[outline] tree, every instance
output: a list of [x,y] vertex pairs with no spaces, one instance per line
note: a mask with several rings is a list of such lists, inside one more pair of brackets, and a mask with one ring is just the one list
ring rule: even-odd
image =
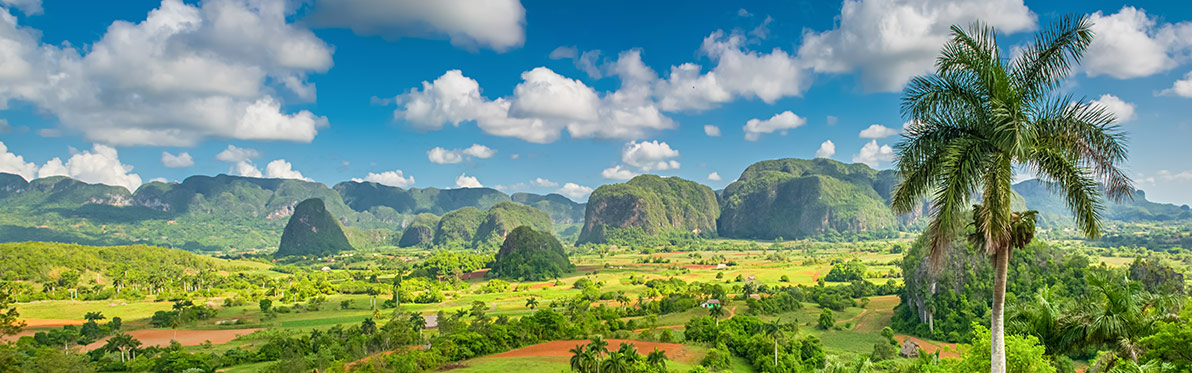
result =
[[1020,248],[1032,238],[1034,212],[1014,213],[1010,207],[1015,169],[1028,169],[1065,199],[1082,234],[1095,239],[1101,234],[1102,189],[1111,199],[1120,200],[1133,192],[1132,182],[1118,166],[1127,158],[1124,135],[1115,124],[1115,116],[1102,106],[1054,93],[1068,76],[1094,37],[1087,17],[1068,16],[1045,29],[1011,61],[1002,58],[993,29],[977,22],[968,31],[953,25],[951,39],[944,45],[934,73],[913,78],[903,92],[902,113],[910,122],[903,141],[897,144],[895,166],[901,177],[890,202],[896,213],[906,213],[918,209],[923,198],[931,195],[932,216],[924,234],[937,264],[964,226],[971,199],[979,194],[981,202],[972,210],[972,223],[987,254],[991,256],[995,273],[992,312],[991,371],[997,373],[1007,371],[1003,314],[1008,261],[1013,248]]
[[582,372],[586,371],[586,360],[585,362],[587,352],[584,346],[577,344],[568,351],[572,353],[570,360],[570,366],[573,371]]
[[708,308],[709,312],[709,315],[717,319],[724,316],[724,312],[723,308],[719,305],[712,305],[712,306]]
[[599,335],[592,338],[587,348],[589,352],[593,353],[596,358],[596,363],[595,365],[597,373],[600,371],[601,362],[603,359],[603,354],[608,352],[607,350],[608,342]]
[[526,302],[525,306],[531,309],[535,309],[538,304],[538,302],[536,298],[535,297],[531,297],[526,300]]
[[371,318],[366,318],[361,325],[361,333],[368,335],[373,334],[377,332],[377,325],[375,321]]
[[103,313],[99,312],[88,312],[84,315],[84,319],[88,321],[97,321],[106,319],[107,318],[101,314]]
[[666,365],[667,359],[666,352],[655,347],[654,350],[647,355],[646,360],[649,365],[659,368],[663,371],[666,371]]
[[626,342],[622,342],[619,347],[618,352],[631,364],[636,363],[641,357],[635,344],[630,343]]
[[782,332],[782,328],[778,319],[776,319],[768,323],[762,325],[762,331],[773,340],[774,366],[776,369],[778,365],[778,351],[777,347],[778,343],[778,338]]
[[141,342],[129,335],[124,333],[118,333],[110,338],[108,340],[104,347],[105,350],[112,352],[120,352],[121,356],[121,362],[125,362],[127,360],[131,360],[131,351],[134,350],[141,345]]
[[269,313],[269,312],[272,308],[272,301],[268,299],[261,299],[258,304],[260,309],[262,313]]
[[832,312],[828,309],[823,309],[818,319],[817,326],[820,329],[827,330],[832,328],[835,324],[835,320]]
[[12,288],[13,285],[7,282],[0,282],[0,336],[17,334],[24,328],[25,322],[19,319],[19,314],[15,306],[10,306],[13,301],[11,297],[13,293]]
[[631,365],[627,358],[620,351],[613,351],[608,354],[608,358],[603,361],[601,365],[605,373],[627,373],[630,371]]
[[1142,282],[1130,281],[1111,272],[1095,272],[1087,278],[1094,297],[1078,316],[1077,324],[1087,339],[1081,344],[1100,344],[1111,347],[1094,362],[1093,371],[1100,372],[1110,370],[1121,359],[1137,364],[1144,353],[1142,339],[1154,334],[1160,321],[1175,321],[1169,319],[1173,311],[1168,306],[1174,303],[1170,295],[1154,295],[1144,292]]

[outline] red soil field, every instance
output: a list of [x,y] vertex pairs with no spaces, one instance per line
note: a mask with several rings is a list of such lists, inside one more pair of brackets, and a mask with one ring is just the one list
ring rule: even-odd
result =
[[[553,341],[534,345],[490,356],[490,358],[515,357],[558,356],[571,356],[569,350],[577,345],[587,345],[589,340],[566,340],[562,341]],[[640,353],[649,353],[655,348],[665,351],[669,360],[691,363],[702,357],[695,354],[685,346],[680,344],[640,341],[616,339],[607,339],[609,349],[616,350],[622,342],[627,342],[635,345]]]
[[[247,335],[261,329],[199,330],[177,330],[176,336],[174,329],[144,329],[126,332],[141,342],[143,347],[152,346],[168,346],[171,340],[176,340],[184,346],[200,345],[207,340],[216,345],[227,343],[241,335]],[[106,343],[107,337],[101,340],[86,346],[84,350],[88,351],[100,348]]]

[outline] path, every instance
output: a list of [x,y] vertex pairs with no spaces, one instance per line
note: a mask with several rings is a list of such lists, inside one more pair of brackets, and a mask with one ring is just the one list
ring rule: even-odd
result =
[[959,358],[959,354],[955,343],[951,343],[928,341],[920,338],[901,334],[895,335],[895,340],[900,340],[904,345],[907,338],[919,345],[920,349],[927,353],[934,353],[940,351],[940,358]]

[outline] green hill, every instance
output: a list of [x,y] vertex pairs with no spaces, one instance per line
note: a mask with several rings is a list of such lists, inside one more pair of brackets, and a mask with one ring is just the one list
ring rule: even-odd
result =
[[275,257],[302,255],[310,255],[321,256],[334,254],[339,252],[353,250],[350,245],[341,225],[326,208],[323,199],[311,198],[298,203],[295,207],[285,228]]
[[397,244],[400,247],[408,247],[431,244],[433,240],[435,228],[440,220],[438,216],[428,213],[423,213],[417,215],[404,229]]
[[798,238],[833,232],[855,232],[899,228],[899,221],[888,206],[891,191],[898,181],[895,171],[877,171],[863,164],[847,164],[827,159],[820,158],[815,160],[783,159],[758,162],[747,168],[737,180],[727,186],[721,194],[720,235],[728,237],[771,239],[779,237]]
[[[1135,222],[1140,221],[1165,221],[1187,219],[1192,219],[1192,211],[1187,205],[1179,206],[1152,202],[1146,199],[1145,191],[1137,190],[1126,200],[1119,202],[1106,200],[1104,218],[1111,220]],[[1073,226],[1072,215],[1063,198],[1053,193],[1048,187],[1047,183],[1036,179],[1031,179],[1013,185],[1013,190],[1024,197],[1027,208],[1039,211],[1042,219],[1042,224],[1046,226]]]
[[577,203],[566,197],[558,194],[553,193],[545,195],[541,195],[526,193],[514,193],[510,197],[513,202],[529,205],[550,215],[554,224],[559,225],[566,225],[580,223],[583,221],[585,210],[585,204]]
[[545,213],[527,205],[509,202],[499,202],[486,211],[469,206],[444,214],[435,229],[433,241],[434,245],[446,245],[454,243],[475,247],[488,245],[495,246],[504,240],[507,233],[516,227],[523,226],[530,226],[540,231],[549,232],[553,231],[550,216]]
[[527,226],[519,226],[510,232],[501,245],[488,276],[529,280],[534,281],[560,277],[576,268],[570,262],[560,242],[548,231],[537,231]]
[[510,201],[509,197],[498,190],[487,188],[466,188],[456,189],[418,188],[404,189],[371,182],[341,182],[333,187],[354,211],[367,211],[380,207],[387,207],[401,214],[411,214],[428,213],[439,215],[465,207],[474,207],[482,210],[487,209],[499,202]]
[[629,240],[642,235],[656,235],[675,232],[705,236],[715,236],[717,232],[716,220],[720,213],[715,193],[708,187],[695,182],[675,177],[664,178],[652,175],[642,175],[620,184],[603,185],[593,192],[586,206],[584,224],[577,243],[601,243],[610,241]]

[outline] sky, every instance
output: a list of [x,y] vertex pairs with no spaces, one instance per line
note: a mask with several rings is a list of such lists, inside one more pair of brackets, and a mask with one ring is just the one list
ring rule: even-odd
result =
[[0,170],[30,178],[59,175],[134,189],[144,183],[215,174],[307,179],[328,184],[361,179],[399,187],[492,187],[508,192],[560,193],[581,202],[596,187],[646,173],[687,178],[720,190],[751,164],[766,159],[823,157],[889,169],[905,120],[899,113],[899,95],[909,78],[929,72],[952,24],[968,25],[978,19],[997,28],[1002,51],[1009,56],[1036,32],[1066,14],[1089,15],[1097,36],[1063,91],[1107,107],[1129,135],[1128,172],[1151,201],[1192,204],[1192,7],[1181,1],[1134,1],[1128,7],[1113,1],[930,0],[593,2],[538,1],[294,0],[121,1],[111,2],[0,0]]

